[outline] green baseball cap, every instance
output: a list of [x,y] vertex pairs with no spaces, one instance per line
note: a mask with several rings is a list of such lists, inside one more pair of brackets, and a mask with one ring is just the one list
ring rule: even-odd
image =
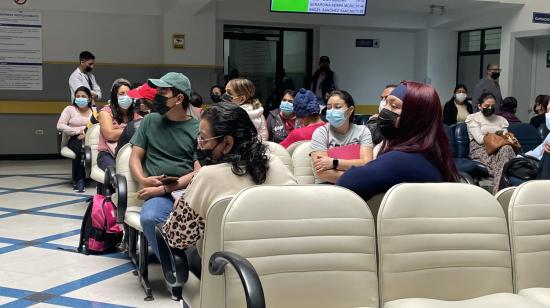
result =
[[160,87],[161,88],[175,88],[183,92],[189,97],[191,96],[191,84],[189,79],[184,75],[180,73],[174,72],[170,72],[165,75],[159,79],[148,79],[148,83],[150,87],[156,88]]

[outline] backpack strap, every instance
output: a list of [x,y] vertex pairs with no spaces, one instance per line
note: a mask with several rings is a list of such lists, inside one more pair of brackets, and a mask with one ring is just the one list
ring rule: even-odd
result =
[[81,229],[79,242],[77,250],[80,254],[83,250],[83,248],[86,244],[84,243],[89,235],[89,230],[91,226],[91,215],[93,204],[93,198],[89,203],[83,218],[81,226]]

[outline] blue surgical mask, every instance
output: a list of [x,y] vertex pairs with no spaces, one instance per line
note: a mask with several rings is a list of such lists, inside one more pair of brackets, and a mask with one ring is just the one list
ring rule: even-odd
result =
[[330,125],[336,128],[340,128],[341,127],[345,124],[346,118],[345,112],[347,111],[347,107],[346,109],[333,109],[335,108],[326,111],[326,118]]
[[129,96],[125,95],[126,96],[118,96],[118,104],[121,108],[125,110],[129,108],[132,105],[133,101]]
[[74,102],[75,102],[76,105],[81,108],[84,107],[86,107],[89,103],[89,99],[87,98],[81,97],[77,97]]
[[294,111],[294,107],[292,102],[287,101],[283,100],[280,105],[280,109],[283,114],[287,116],[292,114]]

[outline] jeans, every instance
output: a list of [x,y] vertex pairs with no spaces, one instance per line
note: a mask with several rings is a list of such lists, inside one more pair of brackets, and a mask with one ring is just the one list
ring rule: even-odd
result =
[[150,199],[145,202],[142,208],[140,216],[140,222],[145,236],[148,242],[156,256],[160,261],[159,255],[155,232],[155,226],[160,223],[164,223],[167,219],[170,214],[173,210],[173,206],[174,202],[170,197],[166,196],[156,197]]
[[100,169],[104,171],[109,167],[115,167],[116,163],[115,159],[110,153],[102,151],[100,151],[99,153],[98,151],[97,161],[97,165]]
[[75,159],[72,160],[72,177],[74,182],[85,179],[86,178],[85,173],[85,168],[81,161],[82,157],[82,140],[78,140],[77,136],[71,136],[68,142],[68,146],[76,155]]

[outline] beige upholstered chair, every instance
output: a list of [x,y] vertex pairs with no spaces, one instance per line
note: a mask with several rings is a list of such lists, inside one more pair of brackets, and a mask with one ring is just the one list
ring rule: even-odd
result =
[[314,184],[315,180],[314,173],[312,168],[311,159],[309,155],[309,148],[310,142],[304,142],[297,147],[294,151],[292,155],[292,159],[294,167],[294,174],[299,184]]
[[550,185],[550,181],[531,181],[518,186],[510,200],[509,217],[509,223],[512,251],[515,290],[521,295],[539,301],[550,308]]
[[86,164],[85,164],[87,176],[92,179],[98,183],[103,184],[105,175],[104,171],[100,169],[97,165],[98,148],[100,135],[100,129],[99,124],[94,124],[88,130],[86,134],[84,150],[85,160]]
[[294,152],[297,147],[304,143],[308,142],[310,141],[298,141],[288,146],[288,148],[286,149],[288,153],[292,156]]
[[500,307],[529,308],[540,307],[537,303],[513,293],[511,261],[511,255],[506,220],[501,207],[492,195],[480,188],[472,185],[455,183],[440,183],[438,184],[404,184],[395,186],[387,192],[382,202],[378,216],[377,229],[379,256],[379,276],[382,307],[397,308],[405,307],[410,308],[482,307],[487,308]]
[[60,155],[63,157],[71,159],[75,159],[76,158],[76,154],[68,147],[68,141],[70,137],[66,133],[60,132],[62,139],[61,138],[60,151]]
[[[261,281],[266,307],[275,308],[300,307],[304,308],[341,307],[378,307],[378,294],[376,268],[376,253],[374,223],[371,213],[363,200],[351,191],[335,186],[296,186],[257,186],[243,190],[233,198],[222,217],[221,209],[211,208],[206,218],[206,231],[203,254],[203,270],[200,291],[200,304],[197,294],[198,282],[190,279],[184,287],[184,299],[192,308],[246,307],[241,281],[231,266],[226,266],[223,276],[212,276],[208,271],[207,262],[214,251],[232,252],[246,258],[254,267]],[[218,235],[218,223],[221,228],[221,236]],[[188,294],[194,288],[195,296]]]
[[291,155],[288,152],[284,147],[276,143],[272,142],[265,142],[267,145],[269,150],[268,150],[270,154],[279,158],[290,171],[292,174],[294,171],[293,164]]
[[505,215],[508,220],[508,211],[510,200],[516,188],[517,187],[509,187],[503,189],[496,194],[495,197],[502,207]]

